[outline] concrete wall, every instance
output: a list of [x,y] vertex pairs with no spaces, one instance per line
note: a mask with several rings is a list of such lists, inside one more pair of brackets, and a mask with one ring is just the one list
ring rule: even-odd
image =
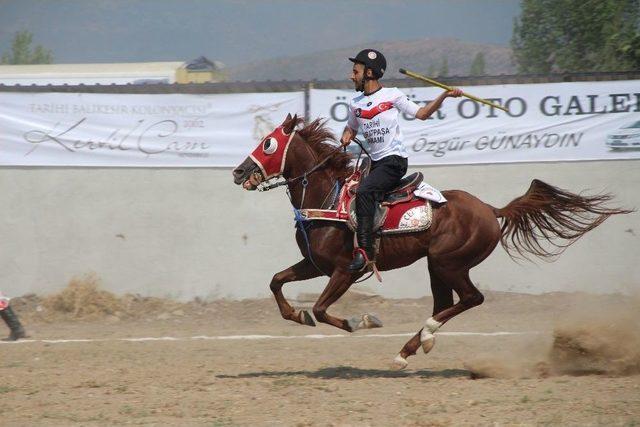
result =
[[[1,168],[0,173],[0,288],[6,295],[17,296],[32,292],[44,294],[62,290],[72,277],[95,271],[106,289],[119,294],[127,292],[190,299],[196,296],[238,298],[269,296],[268,283],[274,273],[298,261],[301,257],[295,244],[291,207],[282,189],[267,193],[247,192],[232,184],[231,169],[117,169]],[[472,279],[483,289],[520,291],[536,293],[552,291],[637,292],[640,287],[640,213],[612,218],[571,247],[554,263],[513,263],[500,247],[482,264],[472,271]],[[441,189],[458,188],[466,190],[499,208],[525,192],[534,177],[576,192],[587,189],[615,192],[620,206],[640,208],[640,161],[610,161],[600,162],[551,163],[410,168],[423,171],[429,183]],[[359,287],[377,292],[388,297],[418,297],[429,293],[425,259],[404,270],[383,273],[385,284],[379,285],[372,279]],[[317,280],[287,285],[285,292],[288,296],[321,290],[327,280]]]

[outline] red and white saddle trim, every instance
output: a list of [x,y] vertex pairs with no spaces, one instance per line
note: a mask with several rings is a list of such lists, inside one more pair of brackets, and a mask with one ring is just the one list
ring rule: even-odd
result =
[[[432,218],[432,210],[431,203],[427,200],[417,198],[411,201],[400,203],[387,207],[388,210],[381,228],[382,234],[406,233],[427,230],[431,224]],[[317,220],[334,221],[347,223],[351,222],[348,214],[344,214],[337,210],[311,209],[303,209],[299,211],[303,218],[310,220]]]
[[[406,233],[421,231],[428,229],[432,220],[432,209],[430,201],[421,198],[415,197],[411,199],[383,207],[386,211],[382,219],[380,229],[383,234]],[[311,220],[319,220],[343,222],[348,224],[350,228],[354,229],[355,219],[351,217],[353,213],[351,206],[355,198],[355,191],[360,180],[360,171],[357,171],[347,179],[340,192],[337,205],[335,210],[321,209],[300,209],[301,217]]]
[[383,224],[381,230],[383,234],[404,233],[420,231],[426,230],[430,227],[432,219],[432,209],[431,204],[428,200],[420,199],[415,199],[411,201],[399,203],[391,206]]

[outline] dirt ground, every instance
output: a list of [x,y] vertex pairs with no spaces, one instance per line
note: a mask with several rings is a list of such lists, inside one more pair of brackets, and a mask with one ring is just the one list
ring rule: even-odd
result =
[[[433,352],[411,357],[405,371],[391,370],[390,362],[410,336],[401,335],[417,331],[431,312],[431,299],[387,300],[371,295],[348,293],[330,312],[348,317],[367,312],[377,314],[386,325],[380,329],[358,331],[351,335],[323,324],[313,329],[282,320],[272,299],[180,303],[157,299],[128,296],[119,298],[92,288],[75,287],[64,294],[46,298],[33,295],[12,300],[32,338],[16,343],[0,343],[0,422],[1,426],[63,425],[104,426],[128,424],[140,425],[213,426],[241,425],[308,426],[412,426],[511,425],[640,426],[640,303],[629,296],[556,293],[540,295],[487,292],[485,303],[443,326]],[[511,335],[450,335],[454,332],[494,333],[502,331],[522,333]],[[296,307],[311,307],[313,295],[302,295]],[[165,340],[125,340],[126,338],[173,337]],[[313,334],[338,336],[323,338],[304,337]]]

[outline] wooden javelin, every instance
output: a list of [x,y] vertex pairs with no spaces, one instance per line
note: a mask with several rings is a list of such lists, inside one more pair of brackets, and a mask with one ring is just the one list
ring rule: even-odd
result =
[[[399,70],[400,73],[416,79],[420,80],[449,91],[453,90],[455,88],[436,81],[427,77],[407,70],[401,67]],[[464,92],[463,91],[462,96],[463,96],[484,104],[497,108],[508,113],[509,112],[507,108],[493,103],[489,101]]]

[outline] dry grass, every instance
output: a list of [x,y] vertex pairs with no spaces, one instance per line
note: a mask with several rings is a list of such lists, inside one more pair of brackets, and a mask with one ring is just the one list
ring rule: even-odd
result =
[[59,293],[46,297],[41,304],[50,311],[68,314],[75,318],[89,319],[102,317],[106,315],[113,315],[121,310],[122,305],[118,299],[112,293],[99,289],[100,285],[100,281],[96,275],[92,273],[81,277],[73,278],[65,289]]

